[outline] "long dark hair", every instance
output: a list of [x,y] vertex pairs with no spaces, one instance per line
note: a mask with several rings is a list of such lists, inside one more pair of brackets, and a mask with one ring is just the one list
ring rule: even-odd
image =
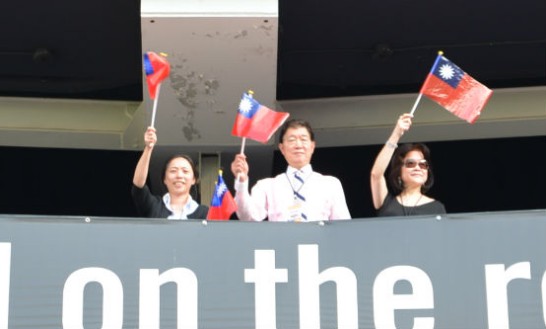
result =
[[420,151],[429,165],[428,171],[427,180],[421,187],[421,193],[427,192],[433,185],[434,181],[434,177],[431,164],[430,149],[424,144],[418,143],[401,144],[396,150],[391,159],[390,169],[387,180],[394,195],[399,195],[403,191],[404,187],[400,177],[401,177],[401,172],[405,156],[412,151]]

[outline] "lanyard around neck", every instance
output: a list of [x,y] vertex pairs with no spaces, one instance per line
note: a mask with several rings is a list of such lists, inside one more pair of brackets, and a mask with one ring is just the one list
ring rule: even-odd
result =
[[[311,172],[304,178],[302,178],[303,181],[297,190],[295,189],[289,176],[287,172],[285,172],[285,175],[294,194],[294,195],[299,194],[299,192],[303,187],[305,183],[309,180],[312,174],[312,172]],[[293,174],[297,173],[299,171],[295,171]]]

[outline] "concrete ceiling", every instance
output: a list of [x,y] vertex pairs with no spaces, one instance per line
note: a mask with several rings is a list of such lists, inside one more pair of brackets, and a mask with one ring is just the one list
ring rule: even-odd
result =
[[339,0],[334,3],[326,0],[279,0],[280,9],[279,50],[277,96],[278,100],[385,94],[414,93],[418,91],[439,50],[444,51],[445,55],[474,77],[491,88],[509,88],[542,85],[546,84],[546,31],[544,24],[546,17],[546,2],[538,0],[522,0],[515,3],[492,0],[446,2],[435,0],[406,1],[348,0]]
[[[351,61],[337,62],[317,59],[312,51],[303,71],[294,70],[294,48],[288,47],[284,38],[296,25],[278,13],[278,8],[289,10],[285,2],[267,1],[207,1],[143,0],[140,7],[131,2],[105,0],[85,8],[75,7],[82,21],[93,12],[101,13],[119,9],[116,15],[88,17],[94,24],[105,28],[96,35],[78,28],[78,17],[67,19],[68,11],[52,20],[48,15],[32,15],[26,34],[10,29],[11,19],[4,10],[3,30],[15,31],[2,36],[4,63],[17,63],[27,71],[8,66],[0,71],[0,144],[6,146],[80,148],[134,150],[142,148],[142,134],[149,124],[153,105],[148,96],[142,72],[141,57],[144,51],[166,52],[171,66],[171,75],[162,83],[155,124],[160,145],[221,150],[239,145],[241,140],[230,135],[240,95],[251,88],[262,104],[309,120],[316,127],[319,146],[374,144],[383,142],[399,114],[410,110],[419,91],[416,82],[424,78],[432,62],[423,58],[411,66],[410,58],[396,59],[394,67],[407,81],[396,81],[389,90],[380,69],[351,74]],[[415,126],[407,140],[441,140],[546,135],[545,33],[543,29],[532,40],[543,38],[528,55],[533,63],[542,55],[542,71],[521,65],[518,72],[529,71],[528,79],[517,76],[512,87],[504,74],[498,74],[487,80],[495,93],[476,124],[468,125],[427,99],[422,100],[416,113]],[[303,27],[294,34],[302,40],[301,46],[310,50],[313,37],[300,9],[293,8]],[[465,69],[470,65],[480,76],[481,58],[471,64],[462,52],[455,51],[448,57]],[[91,49],[100,48],[99,55],[85,56],[73,49],[86,53],[79,39],[85,40]],[[317,75],[321,67],[311,67],[313,63],[322,65],[337,64],[331,74]],[[348,77],[366,75],[360,86],[351,86]],[[382,81],[382,90],[370,89],[368,81]],[[52,25],[58,29],[45,34],[31,34],[31,29],[47,31]],[[27,62],[12,61],[18,50]],[[387,40],[391,45],[395,42],[385,38],[370,41],[370,45]],[[411,68],[410,74],[400,69],[400,62]],[[432,59],[436,51],[424,49],[419,54],[428,53]],[[316,91],[325,86],[330,88],[318,97]],[[502,67],[488,66],[490,72],[502,71]],[[92,93],[95,84],[101,83],[100,92]],[[308,16],[321,13],[317,8],[308,12]],[[318,32],[327,33],[322,25],[316,25]],[[45,3],[34,0],[33,5],[44,7]],[[350,95],[339,93],[340,89],[353,91]],[[287,56],[290,65],[280,61]],[[57,35],[54,41],[49,39],[49,34]],[[133,29],[118,30],[122,25]],[[10,13],[21,9],[15,5]],[[303,72],[313,73],[306,79]],[[50,19],[39,23],[42,16]],[[73,72],[73,77],[61,72]],[[390,20],[385,26],[394,27]],[[44,55],[43,48],[51,52]]]

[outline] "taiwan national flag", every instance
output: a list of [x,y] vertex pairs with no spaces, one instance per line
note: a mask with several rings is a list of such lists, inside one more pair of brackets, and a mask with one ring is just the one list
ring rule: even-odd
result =
[[458,117],[472,124],[476,121],[492,94],[491,90],[473,78],[441,54],[439,54],[435,62],[422,87],[420,92],[428,97]]
[[222,177],[222,172],[220,171],[218,178],[212,198],[211,205],[208,212],[207,217],[208,220],[229,220],[230,216],[237,210],[237,205],[226,185]]
[[290,114],[286,112],[276,112],[262,105],[251,96],[246,93],[242,96],[232,131],[232,135],[252,139],[262,143],[266,143],[276,131],[285,121]]
[[157,91],[157,88],[162,81],[169,75],[170,71],[170,65],[164,56],[161,56],[153,52],[149,51],[143,55],[144,69],[146,76],[149,94],[151,99],[155,99]]

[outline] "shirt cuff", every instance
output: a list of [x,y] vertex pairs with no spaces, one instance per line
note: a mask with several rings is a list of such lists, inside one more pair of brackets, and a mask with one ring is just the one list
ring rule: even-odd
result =
[[246,181],[242,182],[241,182],[236,178],[234,183],[234,187],[235,191],[247,191],[248,189],[248,177]]

